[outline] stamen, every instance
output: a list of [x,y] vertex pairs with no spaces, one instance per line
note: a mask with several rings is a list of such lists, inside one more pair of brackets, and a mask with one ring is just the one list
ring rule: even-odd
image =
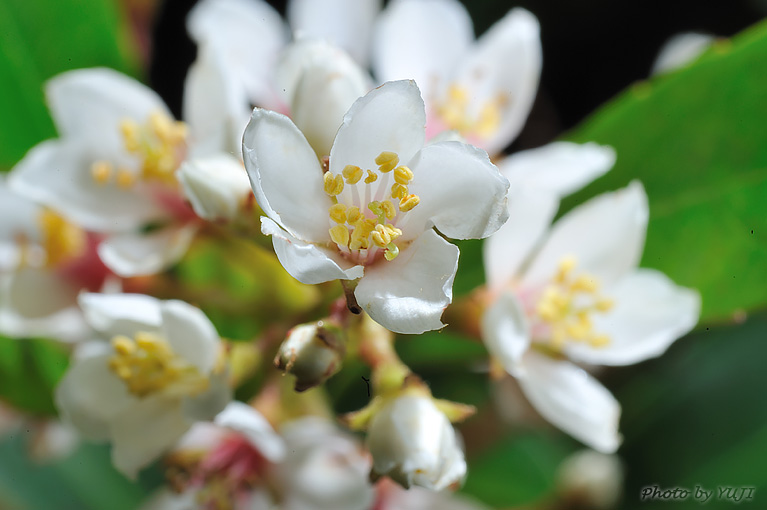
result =
[[398,199],[402,199],[407,196],[409,191],[407,186],[398,183],[394,183],[391,188],[391,194],[392,198]]
[[386,173],[391,171],[398,165],[399,161],[399,157],[396,153],[388,151],[384,151],[379,154],[375,159],[375,163],[379,166],[379,171],[382,173]]
[[376,181],[378,179],[378,175],[370,170],[367,170],[367,176],[364,180],[365,184],[369,184]]
[[46,254],[46,267],[54,267],[67,260],[75,258],[83,254],[86,248],[87,240],[87,234],[77,226],[69,222],[49,209],[43,209],[38,218],[39,225],[42,232],[42,246]]
[[350,234],[348,228],[344,225],[337,225],[329,229],[329,233],[332,240],[334,242],[340,247],[348,247],[350,240]]
[[117,184],[120,188],[127,189],[131,188],[136,182],[136,178],[134,173],[127,169],[122,168],[118,169],[116,179]]
[[351,165],[347,165],[342,172],[343,176],[346,180],[347,184],[356,184],[362,178],[363,172],[361,168],[357,166]]
[[324,174],[324,190],[328,195],[332,196],[336,196],[340,194],[343,190],[344,186],[344,181],[341,175],[334,175],[329,172]]
[[94,181],[98,184],[103,185],[107,183],[111,176],[113,168],[111,163],[104,161],[95,161],[91,166],[91,175]]
[[329,215],[331,219],[337,223],[342,224],[346,223],[347,219],[347,206],[343,204],[335,204],[329,208]]
[[413,180],[414,176],[413,172],[406,166],[398,166],[394,171],[394,178],[395,182],[403,185],[407,185]]
[[414,194],[410,194],[400,200],[399,207],[400,211],[405,212],[410,211],[420,203],[420,198]]

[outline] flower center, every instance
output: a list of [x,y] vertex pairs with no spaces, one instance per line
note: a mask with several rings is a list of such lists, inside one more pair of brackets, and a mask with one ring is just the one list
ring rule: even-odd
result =
[[[397,226],[403,215],[418,205],[421,199],[416,195],[409,193],[408,187],[414,176],[412,171],[406,166],[399,166],[399,156],[393,152],[384,151],[376,157],[377,172],[369,169],[364,171],[359,166],[347,165],[339,175],[333,175],[330,171],[324,174],[324,191],[333,199],[333,204],[329,209],[329,217],[334,226],[329,229],[329,236],[342,252],[357,262],[368,263],[373,261],[378,253],[382,252],[385,259],[391,262],[399,253],[399,248],[395,242],[403,233]],[[351,188],[351,193],[345,195],[351,198],[350,203],[339,202],[338,197],[344,190],[345,184]],[[390,174],[395,182],[389,188]],[[364,187],[358,184],[364,177]]]
[[503,94],[499,94],[492,100],[484,102],[478,112],[474,111],[471,107],[470,94],[467,88],[455,84],[451,84],[444,99],[438,103],[436,110],[442,121],[450,129],[455,130],[465,135],[472,135],[484,139],[489,138],[499,129],[501,118],[501,111],[508,101],[507,97]]
[[138,332],[133,339],[122,335],[115,336],[111,342],[116,354],[109,359],[109,367],[126,385],[130,393],[138,397],[144,397],[166,389],[171,385],[182,395],[194,395],[204,392],[208,387],[209,381],[199,370],[174,353],[167,341],[159,335],[148,332]]
[[185,157],[188,127],[184,123],[173,119],[161,112],[153,112],[144,126],[131,119],[121,120],[120,127],[125,150],[140,161],[140,172],[121,166],[116,167],[110,161],[100,160],[91,164],[91,175],[94,181],[103,185],[114,180],[119,187],[129,189],[139,180],[154,181],[166,184],[175,184],[175,171]]
[[49,209],[44,209],[37,218],[42,234],[42,247],[45,252],[45,267],[55,267],[66,261],[77,258],[83,255],[87,248],[87,233],[77,226],[69,222]]
[[598,293],[599,281],[594,277],[586,273],[575,274],[576,260],[572,257],[566,257],[561,260],[558,270],[549,284],[545,286],[535,306],[535,315],[547,327],[550,345],[555,350],[560,351],[567,341],[588,343],[593,347],[603,347],[609,344],[610,340],[608,336],[594,332],[591,314],[608,312],[614,305],[613,301]]

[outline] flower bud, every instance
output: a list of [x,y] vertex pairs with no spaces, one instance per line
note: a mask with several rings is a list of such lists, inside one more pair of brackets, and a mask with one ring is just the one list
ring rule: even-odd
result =
[[387,475],[405,487],[418,485],[435,490],[441,490],[463,479],[466,472],[466,463],[455,432],[446,415],[439,411],[431,397],[412,394],[405,394],[390,401],[373,417],[368,431],[367,444],[374,461],[373,471],[381,475]]
[[289,331],[286,339],[281,345],[274,361],[276,367],[296,377],[295,391],[301,392],[321,384],[337,372],[340,368],[344,353],[344,346],[341,340],[342,331],[337,327],[326,322],[319,322],[296,326]]
[[186,197],[190,202],[196,214],[202,218],[210,221],[223,219],[228,220],[234,219],[237,215],[241,206],[252,192],[247,174],[241,163],[236,158],[222,155],[221,156],[193,159],[182,164],[177,173],[177,177],[181,184]]
[[597,510],[615,508],[620,500],[623,481],[623,467],[618,457],[612,454],[608,455],[591,450],[581,450],[567,457],[560,466],[558,472],[558,490],[560,497],[566,504],[568,508],[585,508]]

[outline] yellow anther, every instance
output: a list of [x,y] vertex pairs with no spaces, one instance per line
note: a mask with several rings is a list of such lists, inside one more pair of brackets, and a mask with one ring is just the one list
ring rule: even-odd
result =
[[380,203],[382,211],[387,219],[392,220],[396,215],[396,210],[393,203],[390,200],[386,200]]
[[374,182],[378,179],[378,175],[374,172],[370,170],[367,170],[367,175],[364,181],[367,184]]
[[329,229],[330,238],[340,247],[345,247],[349,245],[350,239],[350,234],[348,228],[344,225],[337,225]]
[[400,166],[395,169],[393,174],[395,182],[403,185],[407,185],[413,180],[414,176],[413,172],[406,166]]
[[160,112],[152,112],[149,117],[149,125],[153,134],[162,140],[168,140],[172,137],[173,129],[173,125],[171,120],[167,116]]
[[353,224],[360,219],[361,215],[359,207],[355,206],[350,206],[346,212],[348,224]]
[[408,195],[409,191],[408,187],[398,183],[394,183],[391,188],[391,194],[392,198],[397,199],[403,199]]
[[474,127],[474,133],[483,138],[488,138],[494,134],[499,128],[501,121],[501,105],[496,102],[486,103],[482,110],[481,110],[475,126]]
[[384,256],[387,261],[391,261],[395,259],[398,255],[399,253],[399,249],[395,244],[391,243],[387,248],[385,252],[384,251]]
[[592,277],[585,275],[580,275],[572,282],[571,289],[574,291],[579,291],[588,293],[592,293],[596,291],[598,287],[596,280]]
[[349,248],[353,250],[365,249],[369,248],[369,239],[371,232],[375,229],[376,222],[370,219],[360,218],[354,225],[354,229],[352,233]]
[[132,340],[126,336],[118,335],[112,339],[111,343],[117,354],[121,356],[128,356],[133,354],[136,350],[136,346]]
[[614,306],[614,300],[607,298],[603,298],[598,300],[595,304],[595,309],[601,312],[607,312],[611,310]]
[[136,181],[136,177],[134,173],[127,169],[121,168],[117,170],[116,179],[117,184],[120,188],[127,189],[132,188]]
[[130,152],[138,152],[140,149],[140,127],[133,119],[125,119],[120,122],[120,129],[123,139],[125,149]]
[[376,224],[374,231],[371,234],[371,238],[376,245],[382,248],[388,247],[392,242],[402,234],[401,230],[398,229],[389,225]]
[[573,256],[568,256],[563,258],[560,262],[555,280],[559,283],[561,283],[568,279],[570,274],[576,265],[576,260]]
[[324,190],[328,195],[333,196],[337,196],[342,192],[344,187],[344,183],[343,179],[341,175],[334,175],[329,172],[324,174]]
[[82,255],[87,245],[87,234],[77,226],[68,222],[62,217],[48,209],[44,209],[38,217],[38,221],[42,235],[41,243],[46,255],[46,267],[56,266],[65,261]]
[[329,208],[329,215],[331,219],[337,223],[342,224],[347,221],[347,206],[343,204],[335,204]]
[[388,151],[384,151],[379,154],[375,159],[375,163],[379,166],[379,171],[382,173],[386,173],[392,170],[397,166],[399,162],[399,158],[397,154],[393,152]]
[[400,211],[405,212],[410,211],[420,203],[420,197],[414,194],[410,194],[400,200],[399,207]]
[[507,96],[501,93],[491,100],[484,102],[477,115],[475,106],[471,105],[468,90],[464,87],[453,84],[449,88],[444,101],[437,108],[437,112],[447,127],[467,135],[472,135],[484,138],[488,138],[497,132],[501,122],[501,113],[508,101]]
[[107,183],[111,176],[113,168],[110,162],[104,161],[95,161],[91,166],[91,175],[94,181],[99,184],[102,185]]
[[610,338],[606,335],[603,334],[599,335],[595,335],[589,339],[589,343],[592,347],[599,348],[607,346],[610,342]]
[[363,175],[363,171],[360,167],[352,165],[348,165],[343,169],[342,174],[348,184],[356,184],[361,179]]

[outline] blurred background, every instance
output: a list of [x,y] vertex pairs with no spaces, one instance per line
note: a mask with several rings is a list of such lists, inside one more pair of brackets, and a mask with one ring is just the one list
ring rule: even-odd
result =
[[[651,218],[643,265],[660,269],[681,285],[698,288],[704,298],[699,327],[658,359],[597,374],[621,402],[624,443],[618,453],[623,470],[622,499],[615,508],[699,508],[697,501],[644,502],[639,498],[643,487],[683,488],[755,487],[754,500],[740,505],[767,509],[767,370],[767,197],[767,25],[757,25],[767,14],[767,3],[759,0],[697,1],[531,0],[527,1],[465,0],[479,35],[514,6],[523,6],[540,18],[544,67],[538,98],[523,133],[506,152],[539,146],[558,138],[605,143],[616,147],[619,161],[613,171],[563,203],[561,212],[602,191],[621,187],[635,177],[643,181],[650,198]],[[113,67],[148,82],[178,115],[185,73],[196,53],[183,24],[192,0],[0,0],[0,169],[7,170],[35,143],[56,134],[44,106],[41,83],[66,69],[101,65]],[[476,404],[481,413],[463,426],[470,472],[464,491],[495,508],[553,508],[562,508],[561,462],[581,446],[539,420],[517,397],[513,385],[493,386],[476,367],[486,355],[482,347],[451,333],[434,333],[398,341],[401,357],[432,386],[435,396]],[[159,468],[144,473],[138,484],[131,484],[110,468],[107,448],[88,444],[64,460],[41,464],[32,459],[26,448],[37,439],[35,426],[12,429],[0,443],[0,509],[132,509],[163,479]],[[40,344],[31,341],[21,346],[0,337],[0,399],[34,417],[51,414],[50,390],[66,364],[65,352],[39,354]],[[688,30],[721,37],[698,63],[647,82],[653,62],[665,40]],[[367,398],[360,380],[365,368],[350,366],[327,384],[339,412],[363,406]],[[455,293],[458,301],[482,281],[481,243],[464,243]],[[565,498],[571,508],[598,508],[586,495],[575,491]],[[706,508],[731,508],[733,502],[712,499]],[[284,2],[272,2],[283,14]],[[515,425],[503,424],[510,415]]]

